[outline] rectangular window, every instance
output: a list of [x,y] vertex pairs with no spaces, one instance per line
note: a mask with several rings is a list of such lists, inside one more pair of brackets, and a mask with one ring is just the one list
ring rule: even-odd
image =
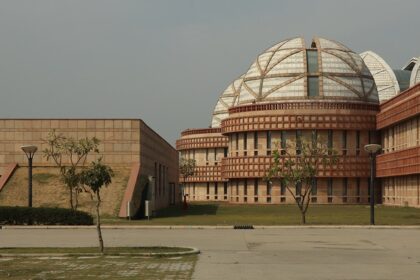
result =
[[217,201],[218,198],[218,184],[219,183],[215,182],[214,189],[214,196]]
[[248,189],[247,191],[248,187],[247,180],[246,178],[244,181],[244,196],[247,196],[248,194]]
[[342,195],[343,197],[343,201],[344,203],[347,202],[348,188],[348,180],[347,178],[343,178],[343,191]]
[[236,202],[240,201],[239,200],[239,182],[237,179],[236,184]]
[[206,161],[208,161],[209,154],[209,150],[207,147],[206,149]]
[[301,154],[302,144],[302,135],[301,130],[296,130],[296,154],[299,155]]
[[243,151],[244,156],[247,156],[247,144],[248,146],[247,141],[247,134],[246,131],[243,135],[243,147],[244,153]]
[[312,203],[316,203],[317,201],[317,178],[313,178],[311,184],[311,196],[312,194],[311,201]]
[[281,182],[281,188],[280,192],[281,196],[284,196],[286,193],[286,186],[284,181],[282,179]]
[[258,156],[258,132],[255,131],[254,134],[254,156]]
[[159,174],[158,172],[159,176],[159,182],[158,189],[159,195],[161,195],[162,183],[162,166],[163,165],[159,164]]
[[224,200],[227,200],[228,184],[227,182],[224,182]]
[[236,150],[240,149],[239,148],[239,133],[236,133],[235,136],[236,137],[235,141],[236,145],[234,146],[236,146]]
[[360,153],[360,131],[356,131],[356,155],[359,155]]
[[210,188],[210,184],[211,183],[207,182],[206,191],[206,198],[208,201],[209,198]]
[[266,184],[266,189],[267,187],[266,193],[267,191],[267,195],[266,199],[267,203],[271,203],[271,188],[272,186],[270,181],[267,181]]
[[228,155],[228,148],[224,148],[224,157],[227,157]]
[[259,180],[257,179],[255,179],[254,184],[254,202],[258,202],[258,188]]
[[266,140],[267,142],[266,141],[267,150],[271,150],[271,131],[267,131],[266,134]]
[[328,144],[327,144],[329,149],[332,149],[333,145],[333,132],[332,130],[328,130]]
[[317,179],[315,178],[313,178],[311,184],[311,195],[313,196],[317,196]]
[[157,165],[157,162],[155,162],[154,167],[154,192],[156,196],[157,194],[157,188],[158,178],[157,175],[158,177],[157,169],[158,171],[157,167],[158,169]]
[[257,150],[258,148],[258,132],[254,132],[254,149]]
[[287,134],[286,136],[286,131],[281,131],[280,134],[281,140],[280,138],[281,144],[281,154],[284,155],[286,154],[286,140]]
[[348,180],[347,178],[343,178],[343,196],[347,196],[348,190]]
[[254,195],[257,196],[258,196],[258,186],[259,180],[257,179],[255,179],[254,184]]
[[318,141],[318,135],[317,130],[312,130],[312,147],[315,148],[317,147]]
[[328,198],[328,202],[330,203],[332,202],[333,190],[333,180],[332,178],[328,178],[327,193]]
[[217,159],[217,148],[215,148],[214,151],[214,161],[218,160]]
[[162,172],[163,174],[162,183],[163,186],[162,191],[164,197],[165,195],[166,179],[166,172],[167,168],[163,165],[163,169]]
[[[307,50],[306,52],[307,66],[307,71],[309,75],[318,75],[319,70],[318,61],[318,51],[316,50]],[[308,76],[307,80],[308,92],[308,96],[319,96],[319,77],[317,76]]]
[[196,186],[195,181],[193,184],[193,196],[195,196],[195,192]]
[[266,182],[267,192],[267,196],[271,196],[271,194],[272,186],[270,181],[268,181]]
[[328,153],[330,155],[332,154],[333,142],[333,132],[332,130],[328,130],[328,141],[327,146],[329,150]]
[[373,131],[369,131],[368,134],[368,142],[369,144],[373,143],[375,139],[373,138],[375,138],[374,135],[375,132]]
[[342,134],[342,154],[345,155],[347,154],[347,132],[345,129]]
[[316,74],[319,72],[318,61],[318,51],[316,50],[308,50],[306,51],[307,65],[307,72],[310,74]]
[[308,77],[308,96],[310,97],[319,96],[319,77]]

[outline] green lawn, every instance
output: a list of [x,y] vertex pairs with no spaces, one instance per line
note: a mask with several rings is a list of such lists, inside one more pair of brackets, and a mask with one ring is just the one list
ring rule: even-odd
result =
[[[189,205],[189,210],[182,210],[180,206],[171,207],[158,211],[158,216],[149,221],[145,220],[135,220],[129,221],[124,219],[108,218],[104,217],[102,221],[105,224],[126,224],[149,225],[230,225],[241,224],[264,225],[296,225],[300,224],[300,213],[296,205],[240,205],[208,203],[195,203]],[[365,225],[369,224],[370,207],[366,205],[311,205],[308,211],[307,218],[307,224],[312,225]],[[375,207],[377,225],[420,225],[420,209],[404,207],[393,207],[379,205]]]

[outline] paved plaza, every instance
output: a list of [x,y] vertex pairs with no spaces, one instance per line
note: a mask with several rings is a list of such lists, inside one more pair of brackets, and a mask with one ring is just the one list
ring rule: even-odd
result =
[[[104,229],[105,246],[184,246],[197,247],[202,251],[193,275],[193,279],[419,279],[420,271],[420,229],[407,228],[391,229],[349,228],[317,228],[291,227],[248,230],[218,229],[144,229],[126,228]],[[57,229],[19,229],[7,228],[0,230],[0,247],[25,246],[96,246],[96,232],[94,228]]]

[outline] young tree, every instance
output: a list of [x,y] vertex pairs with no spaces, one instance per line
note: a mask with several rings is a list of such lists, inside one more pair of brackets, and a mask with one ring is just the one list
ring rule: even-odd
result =
[[103,186],[108,186],[112,182],[112,178],[114,175],[113,170],[108,166],[102,163],[100,158],[99,160],[92,162],[90,166],[86,169],[82,171],[80,175],[81,183],[89,187],[91,194],[91,198],[96,201],[96,213],[97,219],[96,226],[98,235],[99,247],[101,254],[104,250],[104,246],[101,230],[100,211],[101,198],[100,195],[100,191]]
[[273,153],[273,157],[274,161],[271,166],[266,179],[270,181],[274,178],[279,179],[281,183],[285,185],[288,191],[293,197],[300,211],[302,224],[306,224],[306,214],[308,210],[314,185],[318,171],[328,165],[335,163],[337,160],[336,152],[320,141],[316,137],[311,141],[306,141],[303,139],[299,139],[295,146],[287,146],[285,150],[276,149]]
[[93,152],[98,153],[99,152],[98,147],[100,142],[96,137],[88,138],[84,138],[77,140],[71,137],[66,137],[61,134],[57,134],[55,130],[51,130],[44,142],[48,147],[43,150],[43,154],[48,160],[52,159],[55,164],[60,170],[61,178],[68,190],[70,208],[76,210],[78,206],[78,193],[82,191],[80,183],[80,176],[79,167],[84,166],[88,155]]
[[183,178],[185,184],[186,179],[189,177],[194,175],[194,170],[196,166],[196,161],[193,159],[191,159],[181,158],[179,164],[179,169],[180,173]]
[[[179,171],[183,179],[184,184],[183,185],[183,190],[185,189],[186,182],[187,178],[194,175],[196,165],[196,161],[193,159],[180,158],[179,167]],[[183,196],[184,201],[183,205],[184,209],[188,208],[186,198],[187,195],[183,192]]]

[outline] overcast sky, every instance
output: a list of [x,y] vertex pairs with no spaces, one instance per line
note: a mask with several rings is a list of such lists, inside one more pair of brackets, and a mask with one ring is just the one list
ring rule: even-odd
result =
[[187,128],[209,127],[211,114],[218,97],[231,81],[246,71],[257,55],[275,43],[291,36],[304,36],[308,45],[314,35],[337,40],[357,52],[372,50],[378,53],[394,68],[401,68],[411,57],[420,55],[420,40],[419,21],[420,1],[386,1],[382,0],[344,1],[258,1],[254,0],[228,1],[205,0],[131,1],[77,0],[67,1],[0,0],[0,118],[141,118],[156,131],[173,144],[181,131]]

